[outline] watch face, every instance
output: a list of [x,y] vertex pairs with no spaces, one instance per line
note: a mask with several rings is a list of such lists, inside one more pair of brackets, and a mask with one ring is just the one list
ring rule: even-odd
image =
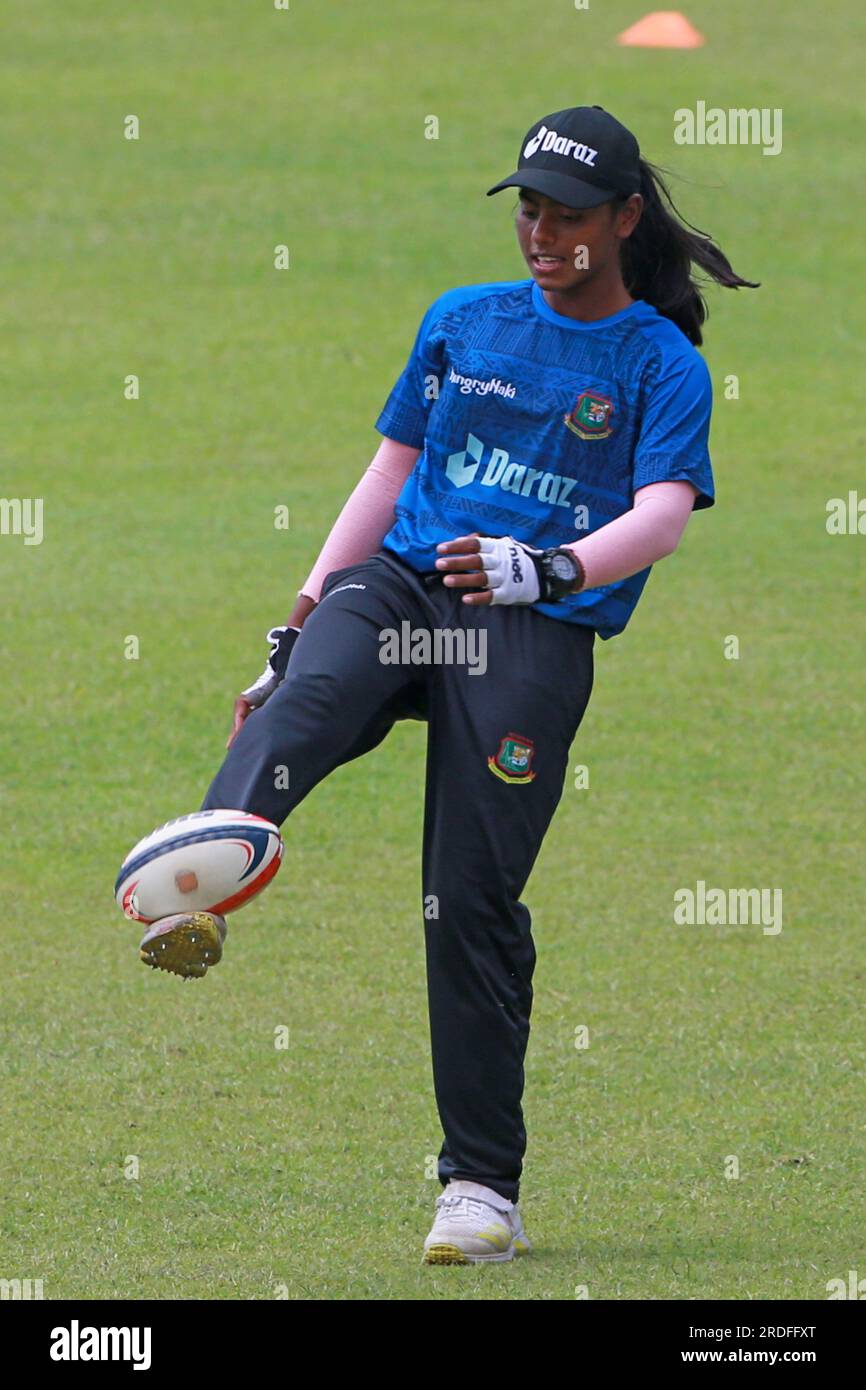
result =
[[551,568],[556,578],[564,581],[573,580],[576,576],[576,567],[571,559],[567,556],[563,554],[555,554],[551,559]]

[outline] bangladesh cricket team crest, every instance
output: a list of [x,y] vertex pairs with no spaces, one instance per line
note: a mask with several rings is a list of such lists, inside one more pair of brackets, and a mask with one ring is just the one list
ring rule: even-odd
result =
[[611,417],[614,411],[614,404],[610,399],[597,392],[584,390],[579,396],[571,412],[564,417],[564,422],[569,429],[583,439],[605,438],[612,433]]
[[535,750],[532,740],[509,732],[500,741],[499,749],[495,755],[488,757],[488,766],[492,772],[503,780],[509,782],[526,783],[532,781],[536,775],[531,766]]

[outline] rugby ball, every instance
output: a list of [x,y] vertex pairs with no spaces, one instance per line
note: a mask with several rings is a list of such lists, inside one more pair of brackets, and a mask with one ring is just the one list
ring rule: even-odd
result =
[[167,822],[137,843],[125,858],[115,884],[115,899],[127,917],[148,924],[168,915],[191,911],[209,911],[224,915],[246,904],[270,882],[280,866],[284,846],[277,826],[265,819],[246,812],[221,809],[194,813]]

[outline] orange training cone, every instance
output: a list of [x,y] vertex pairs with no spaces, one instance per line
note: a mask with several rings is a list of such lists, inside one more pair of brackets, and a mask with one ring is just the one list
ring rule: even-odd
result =
[[619,45],[672,48],[694,48],[705,44],[705,38],[682,13],[674,11],[651,12],[618,36]]

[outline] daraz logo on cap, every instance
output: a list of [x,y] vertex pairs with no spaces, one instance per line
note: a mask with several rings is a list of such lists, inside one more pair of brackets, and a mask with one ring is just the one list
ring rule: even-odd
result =
[[595,159],[598,151],[580,142],[561,136],[555,131],[542,125],[537,133],[527,143],[523,151],[523,158],[528,159],[535,155],[540,149],[544,152],[551,150],[555,153],[566,156],[571,155],[576,159],[590,167],[595,168]]

